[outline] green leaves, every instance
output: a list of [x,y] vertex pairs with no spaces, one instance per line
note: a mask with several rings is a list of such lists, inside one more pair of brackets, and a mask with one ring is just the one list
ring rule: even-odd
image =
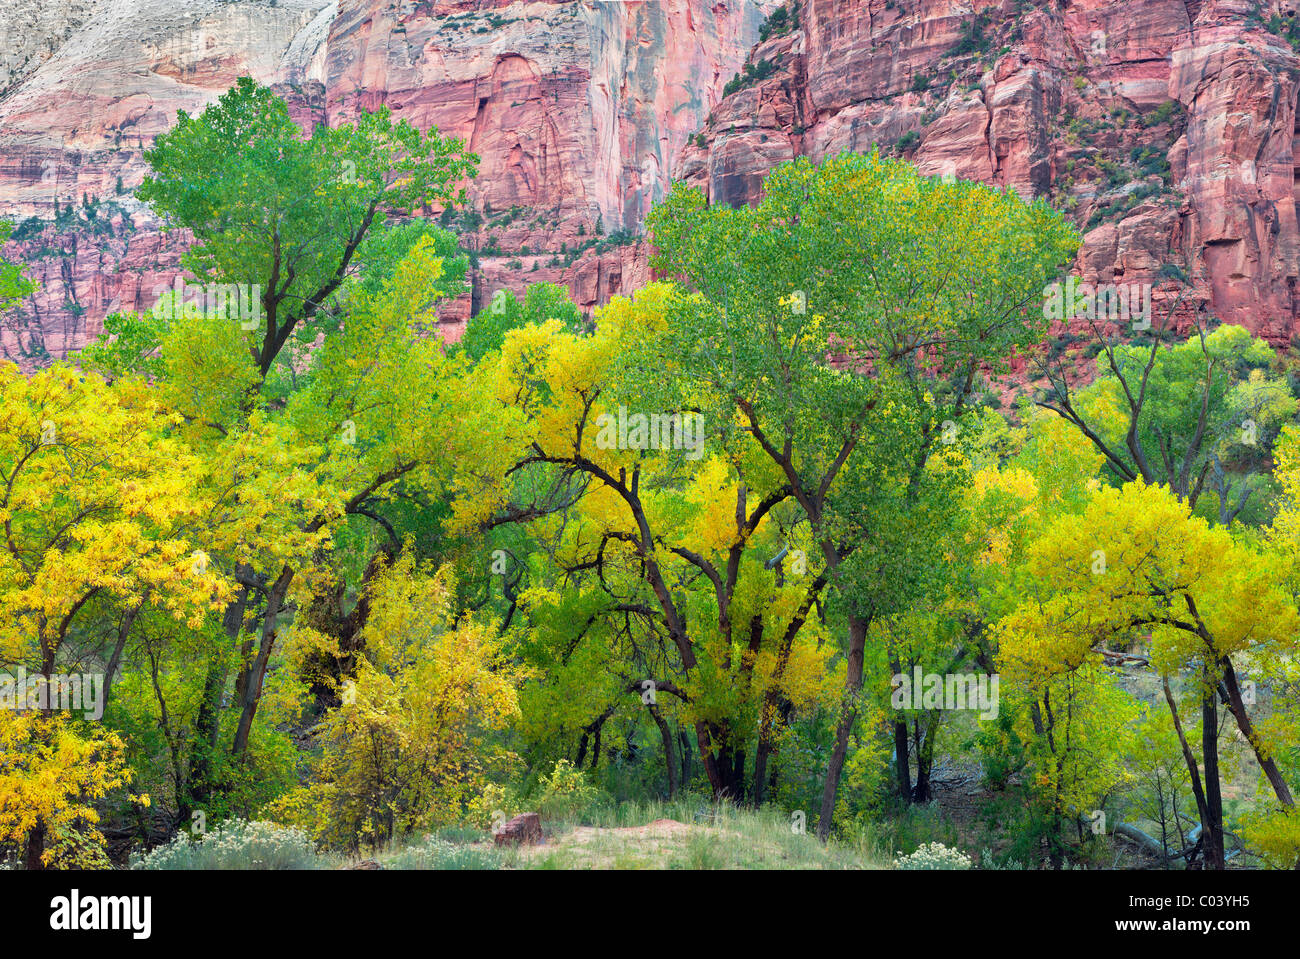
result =
[[303,138],[283,100],[244,77],[234,87],[196,118],[179,112],[176,128],[159,137],[154,148],[145,155],[153,170],[137,193],[176,227],[188,228],[196,239],[182,263],[201,280],[244,283],[259,286],[266,322],[252,334],[250,349],[264,377],[298,323],[312,319],[352,270],[353,257],[372,226],[389,215],[405,215],[430,204],[449,204],[460,195],[460,183],[474,173],[478,159],[458,140],[439,137],[436,129],[424,134],[405,121],[393,122],[386,107],[335,128],[318,127],[309,138]]
[[[21,263],[11,263],[0,256],[0,316],[15,303],[35,290],[35,285],[23,275],[24,267]],[[0,221],[0,248],[9,239],[13,231],[12,224]]]
[[470,320],[458,346],[461,353],[476,363],[489,353],[500,349],[508,332],[527,326],[535,326],[556,319],[565,331],[576,334],[583,332],[583,317],[564,286],[548,283],[531,284],[526,290],[522,302],[510,291],[498,289],[488,304]]
[[[1050,208],[983,185],[923,178],[908,163],[846,153],[816,164],[805,158],[781,165],[766,179],[763,200],[753,209],[709,208],[697,190],[677,189],[648,219],[657,252],[652,265],[686,287],[671,301],[666,333],[648,339],[624,364],[639,389],[665,407],[687,399],[713,409],[712,423],[742,425],[785,472],[815,527],[839,517],[825,530],[845,554],[860,543],[907,545],[935,541],[915,528],[899,538],[884,532],[889,523],[903,530],[923,514],[940,515],[937,499],[923,512],[918,504],[954,477],[925,470],[944,423],[955,424],[969,407],[977,376],[1004,365],[1009,354],[1039,338],[1045,324],[1036,302],[1044,282],[1075,252],[1078,235]],[[863,565],[861,584],[878,583],[883,558]],[[682,371],[676,381],[660,373],[665,369]]]

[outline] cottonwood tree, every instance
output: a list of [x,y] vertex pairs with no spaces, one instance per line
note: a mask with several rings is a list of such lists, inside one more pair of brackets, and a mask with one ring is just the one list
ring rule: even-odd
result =
[[[540,629],[534,652],[551,677],[533,713],[549,719],[540,735],[578,738],[578,760],[598,755],[601,729],[622,708],[647,709],[661,736],[670,770],[674,739],[667,726],[676,716],[693,730],[701,762],[716,797],[737,801],[762,795],[776,727],[772,716],[782,704],[797,710],[819,697],[825,672],[810,615],[826,580],[815,572],[792,575],[772,562],[781,552],[773,518],[790,491],[744,433],[695,432],[688,449],[679,431],[662,444],[609,442],[601,433],[621,415],[699,415],[688,406],[648,407],[639,388],[626,386],[620,371],[634,344],[664,335],[669,288],[655,283],[629,300],[617,298],[601,311],[594,334],[569,333],[558,319],[508,332],[495,362],[479,364],[463,393],[491,397],[490,413],[468,417],[465,428],[481,437],[476,456],[462,464],[457,481],[460,522],[485,529],[522,521],[558,524],[544,560],[546,578],[519,598]],[[757,758],[752,786],[745,781],[750,747]],[[648,682],[656,697],[641,698]],[[557,497],[556,488],[578,492]]]
[[393,123],[389,109],[360,113],[355,122],[334,127],[319,125],[305,138],[281,98],[246,77],[195,118],[180,110],[175,127],[161,136],[144,156],[152,169],[136,194],[162,215],[170,227],[188,229],[195,241],[181,262],[202,283],[240,283],[259,286],[264,317],[256,337],[249,337],[248,348],[264,381],[296,326],[312,320],[346,279],[359,246],[387,218],[463,199],[462,183],[474,174],[478,159],[459,140],[441,137],[435,128],[423,133],[404,120]]
[[1211,514],[1221,525],[1232,525],[1261,485],[1257,474],[1282,423],[1294,414],[1298,405],[1284,377],[1272,371],[1278,358],[1268,344],[1241,327],[1226,324],[1208,332],[1199,326],[1186,341],[1170,344],[1154,334],[1149,345],[1122,344],[1118,336],[1106,337],[1095,321],[1090,322],[1100,348],[1097,379],[1084,390],[1072,390],[1063,357],[1052,364],[1036,361],[1048,382],[1037,403],[1072,424],[1104,455],[1107,473],[1120,483],[1136,480],[1166,486],[1194,510],[1207,490],[1215,494],[1217,509]]
[[[1170,489],[1137,480],[1120,488],[1098,487],[1081,513],[1059,517],[1032,546],[1028,559],[1027,600],[1003,621],[1003,659],[1045,676],[1061,675],[1100,659],[1108,641],[1126,641],[1137,629],[1150,632],[1151,660],[1162,676],[1165,695],[1186,762],[1204,830],[1205,859],[1210,868],[1224,868],[1224,855],[1217,705],[1221,697],[1279,804],[1289,814],[1294,806],[1293,794],[1276,760],[1277,737],[1290,735],[1274,725],[1261,731],[1250,716],[1237,669],[1242,660],[1265,665],[1294,657],[1300,617],[1275,556],[1194,515]],[[1202,740],[1200,768],[1179,722],[1180,712],[1168,682],[1186,670],[1198,677]]]
[[931,455],[968,409],[980,378],[1042,334],[1041,310],[1030,309],[1045,281],[1074,253],[1078,236],[1046,205],[972,183],[924,179],[906,163],[845,153],[818,165],[804,158],[777,167],[765,182],[764,197],[752,210],[709,207],[700,191],[678,188],[651,214],[648,224],[658,252],[653,265],[690,291],[672,303],[668,335],[652,368],[669,370],[721,422],[739,421],[782,476],[810,524],[828,578],[842,599],[848,624],[844,694],[822,800],[818,835],[827,838],[862,683],[864,648],[872,620],[909,600],[908,582],[923,589],[923,563],[881,562],[876,543],[921,544],[924,539],[886,526],[920,521],[923,510],[907,500],[925,495]]
[[[201,460],[175,435],[173,419],[161,410],[155,394],[141,381],[113,383],[59,364],[26,377],[11,363],[0,363],[0,664],[24,667],[47,682],[67,657],[64,651],[88,620],[121,617],[112,635],[113,649],[104,665],[106,697],[132,624],[144,608],[195,626],[230,597],[231,585],[194,545],[201,540],[201,517],[211,503],[203,489]],[[4,735],[29,744],[34,761],[10,767],[0,788],[18,791],[0,803],[24,802],[23,769],[31,773],[34,807],[9,825],[7,838],[25,829],[26,861],[31,869],[47,864],[46,835],[58,846],[68,840],[66,810],[84,790],[103,790],[122,781],[115,761],[91,762],[80,772],[61,765],[67,757],[95,751],[96,735],[87,737],[55,715],[55,697],[35,715],[13,719]]]
[[[152,169],[138,193],[175,228],[188,230],[195,239],[182,264],[202,284],[237,284],[258,296],[257,326],[247,331],[230,317],[191,317],[142,336],[136,328],[124,346],[149,349],[148,358],[115,363],[120,367],[161,364],[169,397],[192,429],[191,442],[202,447],[223,497],[212,527],[224,538],[214,555],[240,584],[223,617],[230,642],[240,648],[242,665],[235,684],[239,718],[231,749],[236,756],[245,750],[267,666],[296,570],[324,545],[340,516],[370,514],[367,504],[396,481],[417,470],[428,439],[403,446],[426,422],[437,393],[426,381],[438,362],[429,348],[414,345],[413,334],[431,323],[429,305],[440,293],[435,239],[398,234],[389,242],[365,242],[390,219],[453,202],[478,161],[460,142],[392,119],[387,109],[362,114],[352,123],[301,134],[282,99],[245,78],[196,118],[181,111],[175,126],[145,155]],[[225,658],[214,656],[195,733],[196,745],[214,748],[219,736]],[[365,312],[374,289],[340,302],[359,262],[374,261],[376,281],[402,287],[402,303],[391,293]],[[200,749],[188,788],[198,802],[211,791],[211,773]],[[286,351],[296,330],[308,333],[327,333],[321,352]],[[409,270],[399,282],[385,279],[418,245],[423,278]],[[361,439],[357,446],[339,440],[353,429]],[[256,639],[239,638],[251,618]],[[342,337],[337,316],[329,312],[347,310]],[[368,343],[364,336],[397,337]]]

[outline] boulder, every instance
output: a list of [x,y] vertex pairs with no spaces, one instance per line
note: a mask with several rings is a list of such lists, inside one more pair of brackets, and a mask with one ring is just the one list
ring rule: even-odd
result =
[[534,845],[542,842],[542,835],[540,817],[538,813],[524,813],[516,816],[505,824],[494,836],[496,846],[525,845]]

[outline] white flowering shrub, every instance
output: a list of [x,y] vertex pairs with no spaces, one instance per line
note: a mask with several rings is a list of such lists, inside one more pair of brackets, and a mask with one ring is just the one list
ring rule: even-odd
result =
[[383,858],[383,868],[399,870],[493,870],[501,867],[500,856],[495,849],[456,843],[431,835],[420,844],[403,849]]
[[937,841],[920,846],[913,854],[898,857],[895,861],[895,868],[905,870],[966,870],[972,868],[972,860],[959,850],[948,847]]
[[182,833],[170,842],[143,855],[137,853],[131,857],[131,868],[147,870],[275,870],[328,868],[334,864],[318,856],[310,839],[304,831],[268,822],[233,820],[221,825],[207,834],[194,838]]

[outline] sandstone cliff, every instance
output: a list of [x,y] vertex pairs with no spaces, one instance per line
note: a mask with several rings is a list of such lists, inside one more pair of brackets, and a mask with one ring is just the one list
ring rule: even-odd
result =
[[923,173],[955,175],[1015,188],[1021,195],[1047,197],[1087,232],[1077,265],[1082,278],[1093,283],[1153,283],[1157,302],[1173,307],[1183,327],[1198,310],[1246,326],[1282,346],[1300,334],[1297,152],[1300,25],[1295,0],[833,0],[799,0],[797,23],[790,17],[753,50],[736,89],[713,112],[678,164],[677,175],[704,188],[713,201],[752,201],[767,169],[795,155],[878,148],[913,160]]
[[911,159],[924,171],[1003,184],[1062,206],[1087,234],[1077,271],[1091,283],[1153,282],[1157,304],[1178,301],[1181,323],[1204,311],[1247,326],[1282,346],[1300,333],[1296,159],[1300,0],[793,0],[758,34],[779,0],[637,0],[628,3],[483,0],[140,0],[11,1],[0,14],[0,214],[21,224],[5,254],[24,258],[43,287],[0,332],[0,353],[29,364],[80,346],[110,309],[150,307],[153,290],[173,277],[185,237],[168,234],[130,194],[145,172],[140,152],[184,110],[198,111],[245,73],[277,87],[302,123],[335,122],[383,103],[413,122],[463,137],[483,159],[470,210],[453,224],[480,256],[471,297],[445,311],[449,334],[497,288],[547,280],[567,283],[584,307],[648,280],[645,243],[635,242],[645,213],[675,177],[701,185],[716,202],[755,200],[765,172],[790,156],[879,148]]
[[776,0],[674,0],[635,3],[481,0],[188,0],[78,0],[55,14],[48,3],[24,0],[0,12],[0,49],[7,50],[0,94],[0,215],[20,225],[5,254],[25,259],[42,288],[0,332],[0,353],[28,365],[81,346],[111,309],[151,307],[153,290],[174,277],[185,237],[161,234],[158,220],[130,196],[146,171],[140,155],[181,109],[198,112],[244,74],[276,87],[302,123],[335,122],[382,103],[421,127],[435,123],[444,134],[463,137],[482,160],[469,214],[455,224],[479,255],[472,297],[445,310],[449,332],[497,288],[547,280],[568,283],[585,307],[647,280],[646,256],[632,240],[651,204],[667,190],[673,164],[751,47]]

